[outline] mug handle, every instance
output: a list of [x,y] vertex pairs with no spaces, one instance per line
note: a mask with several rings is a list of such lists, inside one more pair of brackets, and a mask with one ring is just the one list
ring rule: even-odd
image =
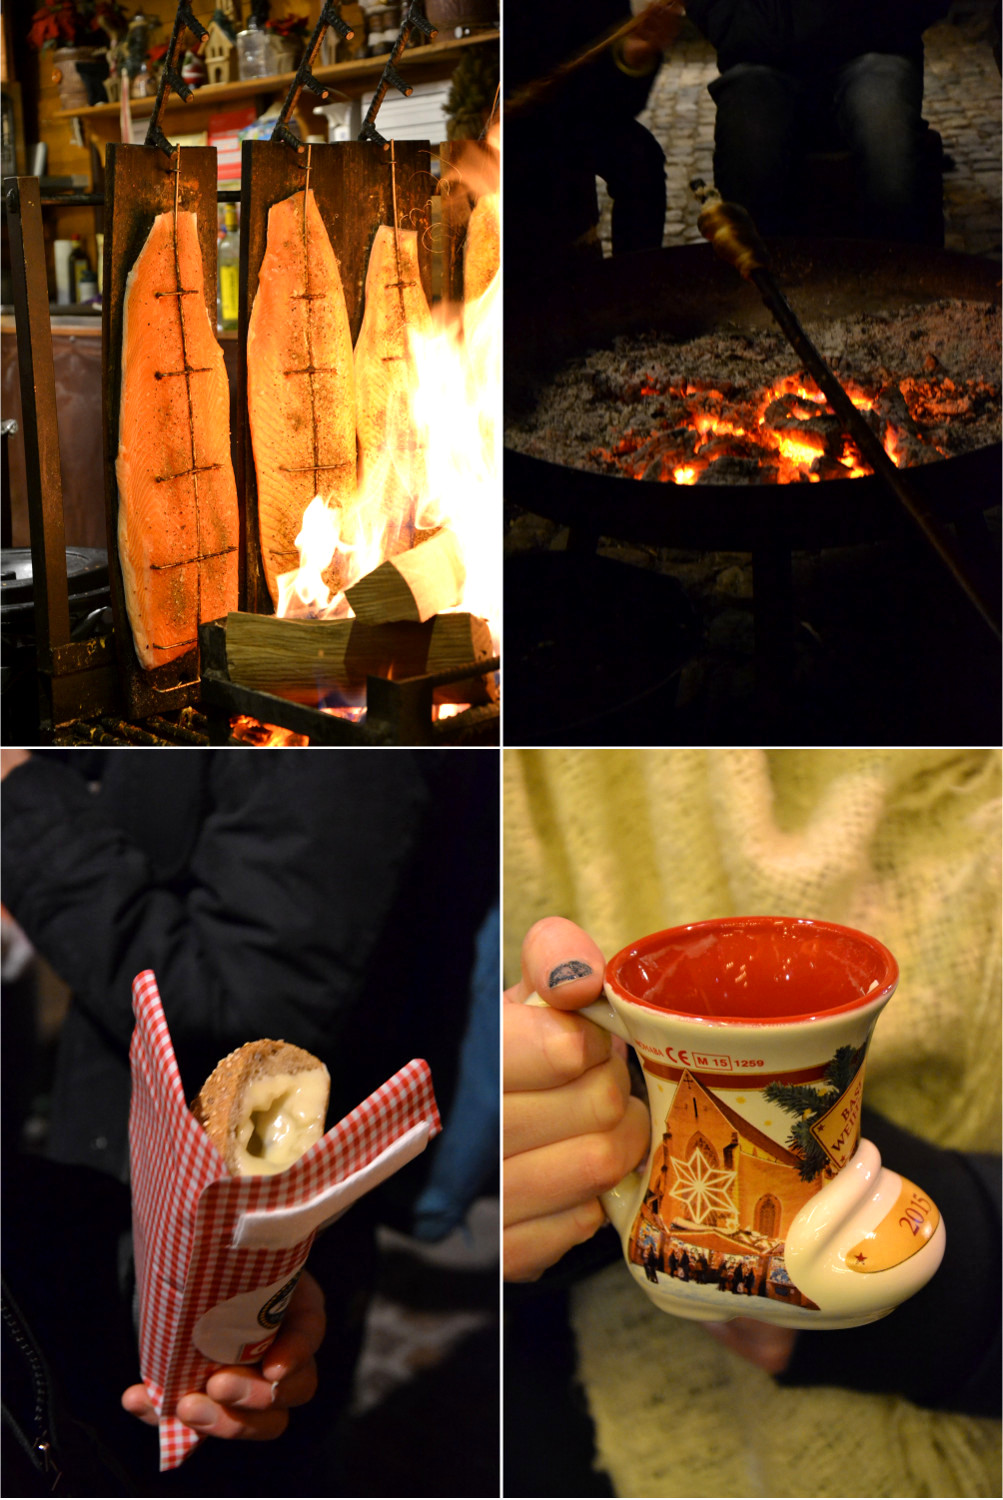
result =
[[[599,1195],[600,1201],[610,1221],[622,1238],[629,1231],[642,1195],[645,1178],[646,1160],[640,1167],[629,1173],[610,1190]],[[576,1010],[564,1013],[584,1017],[632,1046],[631,1039],[622,1021],[604,994],[602,998]],[[537,1007],[556,1009],[534,992],[525,1003]]]

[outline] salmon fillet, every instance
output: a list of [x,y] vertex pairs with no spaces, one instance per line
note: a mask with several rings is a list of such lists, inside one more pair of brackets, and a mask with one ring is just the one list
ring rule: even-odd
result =
[[357,477],[354,380],[351,335],[338,262],[311,190],[298,192],[272,206],[268,216],[266,246],[248,328],[247,349],[248,409],[257,482],[261,557],[272,602],[278,604],[278,576],[299,566],[295,542],[307,504],[319,493],[335,507],[347,507],[355,497]]
[[118,487],[118,547],[126,606],[138,660],[148,670],[180,657],[196,643],[198,622],[217,619],[238,606],[238,504],[230,451],[228,386],[222,353],[206,310],[202,260],[195,212],[178,212],[169,212],[158,215],[126,281],[123,316],[122,382],[116,475]]
[[468,302],[484,294],[498,270],[500,254],[500,199],[497,191],[481,195],[474,207],[469,220],[464,248],[464,299]]
[[417,231],[398,230],[385,225],[379,227],[370,253],[365,288],[365,309],[355,352],[355,368],[361,490],[368,505],[379,506],[392,529],[386,539],[386,556],[407,548],[411,541],[395,542],[396,524],[406,525],[424,489],[424,462],[415,437],[410,397],[414,382],[414,361],[408,345],[409,329],[425,334],[431,332],[432,319],[419,276]]

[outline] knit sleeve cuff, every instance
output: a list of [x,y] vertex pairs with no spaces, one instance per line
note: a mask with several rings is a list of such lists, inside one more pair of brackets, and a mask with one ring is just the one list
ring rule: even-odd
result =
[[998,1416],[1000,1407],[1001,1299],[998,1275],[998,1250],[1000,1235],[1000,1179],[998,1158],[940,1149],[914,1136],[866,1109],[861,1133],[878,1147],[885,1165],[920,1184],[942,1212],[947,1238],[943,1263],[926,1287],[888,1316],[858,1329],[800,1333],[790,1362],[778,1382],[790,1386],[829,1386],[902,1395],[921,1407],[977,1415]]

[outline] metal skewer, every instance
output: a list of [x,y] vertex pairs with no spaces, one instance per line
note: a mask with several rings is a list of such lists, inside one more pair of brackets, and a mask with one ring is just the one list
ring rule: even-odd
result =
[[[998,613],[983,595],[952,537],[931,518],[911,483],[889,457],[881,441],[807,335],[769,267],[768,253],[748,212],[740,205],[721,201],[717,194],[705,195],[713,199],[698,217],[698,227],[718,254],[755,285],[774,318],[827,399],[834,412],[870,467],[891,489],[912,523],[997,638],[1002,637]],[[692,182],[690,187],[699,193],[704,183]]]
[[328,27],[333,28],[341,40],[351,40],[355,34],[351,27],[341,18],[339,6],[329,1],[322,6],[320,15],[289,89],[271,138],[282,140],[299,154],[305,147],[294,133],[289,123],[303,88],[324,100],[334,92],[342,98],[346,96],[318,81],[311,70]]
[[407,98],[414,90],[399,74],[396,65],[410,41],[412,31],[419,31],[429,42],[438,35],[437,29],[427,20],[423,10],[423,0],[411,0],[403,18],[397,39],[388,57],[360,130],[358,139],[372,142],[386,148],[389,143],[375,128],[375,118],[388,90],[391,86]]
[[187,0],[180,0],[175,18],[171,38],[164,61],[153,112],[150,119],[144,145],[158,147],[169,158],[176,149],[166,136],[162,127],[162,118],[169,94],[173,89],[186,104],[193,96],[193,91],[181,78],[181,63],[184,53],[184,33],[186,29],[201,41],[209,34],[194,15]]

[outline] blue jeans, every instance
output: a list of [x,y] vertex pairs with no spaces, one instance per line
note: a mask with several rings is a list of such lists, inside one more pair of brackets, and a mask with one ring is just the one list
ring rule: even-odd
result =
[[802,74],[757,64],[737,64],[708,85],[717,106],[715,133],[715,181],[724,199],[743,203],[765,235],[799,233],[797,182],[801,155],[816,146],[819,121],[835,122],[842,144],[853,153],[862,192],[860,232],[877,238],[918,241],[923,235],[922,143],[925,125],[922,119],[923,72],[921,58],[868,52],[825,74]]

